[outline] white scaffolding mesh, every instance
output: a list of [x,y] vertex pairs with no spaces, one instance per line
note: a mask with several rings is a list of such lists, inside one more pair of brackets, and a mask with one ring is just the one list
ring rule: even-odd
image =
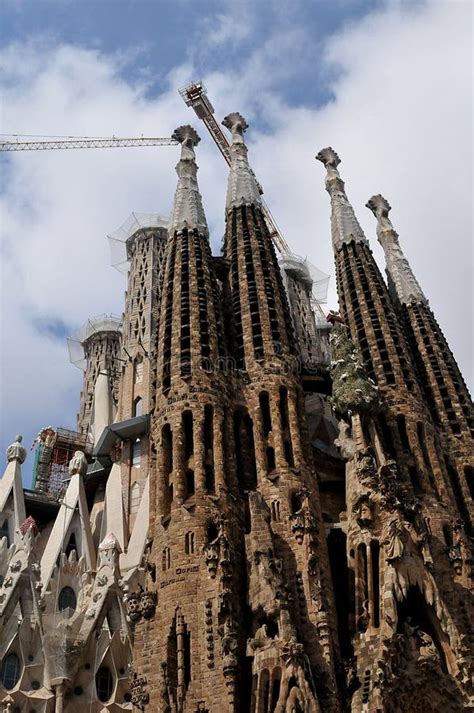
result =
[[133,212],[120,228],[108,235],[109,244],[111,255],[111,264],[120,272],[126,274],[128,271],[130,262],[129,247],[132,238],[137,231],[145,229],[156,228],[168,228],[169,220],[158,214],[138,213]]
[[67,339],[70,362],[82,370],[86,369],[86,361],[84,347],[84,343],[94,334],[102,332],[116,332],[121,330],[122,321],[121,317],[111,314],[103,314],[89,319]]
[[294,254],[287,254],[280,258],[279,262],[281,269],[298,279],[311,284],[312,294],[312,298],[319,304],[326,303],[330,276],[320,270],[306,259]]

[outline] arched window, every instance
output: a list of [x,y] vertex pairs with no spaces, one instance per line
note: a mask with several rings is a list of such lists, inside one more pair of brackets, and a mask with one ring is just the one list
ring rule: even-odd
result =
[[76,541],[75,532],[71,533],[71,534],[67,544],[64,551],[66,555],[68,559],[70,555],[73,551],[75,551],[77,556],[78,556],[78,549]]
[[134,368],[134,383],[137,384],[137,383],[141,383],[143,379],[143,360],[140,358],[135,361]]
[[273,500],[271,504],[271,512],[272,520],[276,522],[280,521],[280,501],[276,500]]
[[143,403],[142,398],[138,397],[134,400],[133,409],[133,416],[136,417],[141,416],[143,411]]
[[140,439],[136,439],[133,443],[132,448],[132,466],[138,468],[141,464],[141,444]]
[[21,666],[20,661],[17,655],[13,653],[7,655],[3,661],[0,672],[0,679],[5,689],[10,690],[14,688],[18,682],[21,672]]
[[61,590],[58,597],[58,607],[59,611],[64,611],[66,616],[70,617],[75,610],[77,605],[77,600],[76,595],[73,589],[68,586],[64,586]]
[[97,696],[100,701],[105,703],[108,702],[112,695],[114,684],[113,676],[109,668],[103,665],[97,672],[95,679]]
[[0,528],[0,541],[2,538],[6,538],[6,543],[8,547],[10,544],[9,526],[8,521],[6,518],[1,525]]

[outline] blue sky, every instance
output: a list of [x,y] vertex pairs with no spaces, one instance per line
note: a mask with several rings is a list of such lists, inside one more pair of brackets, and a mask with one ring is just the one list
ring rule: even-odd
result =
[[[321,70],[320,55],[325,38],[349,23],[356,21],[385,3],[381,0],[263,0],[257,2],[210,0],[2,0],[2,38],[4,42],[29,40],[34,35],[44,35],[54,42],[68,43],[112,53],[130,52],[131,59],[124,69],[124,76],[131,81],[148,80],[150,95],[158,94],[165,88],[169,71],[185,59],[191,59],[199,76],[215,71],[235,70],[245,57],[269,35],[285,34],[297,27],[304,28],[301,45],[295,37],[291,47],[284,45],[286,71],[275,76],[280,91],[289,104],[319,105],[330,97],[326,73]],[[223,40],[206,48],[206,36],[211,32],[221,32]],[[231,8],[237,8],[229,17],[237,20],[231,32],[223,20]],[[417,0],[411,0],[411,5],[418,5]],[[312,42],[305,41],[309,35]]]
[[[382,270],[385,262],[375,237],[375,221],[364,205],[372,194],[382,192],[392,205],[392,218],[404,249],[465,374],[472,384],[472,123],[471,3],[467,0],[273,0],[218,2],[152,0],[0,0],[0,88],[1,98],[0,133],[169,136],[178,124],[194,123],[202,139],[197,151],[200,184],[214,252],[219,252],[224,226],[224,207],[227,167],[203,127],[182,101],[177,90],[191,80],[204,79],[219,122],[229,111],[240,110],[251,124],[247,135],[251,162],[265,190],[266,199],[291,248],[331,276],[327,307],[337,307],[329,222],[329,200],[324,188],[324,170],[313,158],[322,147],[332,145],[342,158],[341,171],[351,200]],[[65,337],[93,315],[122,312],[125,278],[111,268],[107,239],[134,211],[169,215],[175,186],[176,147],[75,152],[32,152],[2,155],[3,185],[0,194],[0,443],[2,452],[18,431],[28,444],[44,425],[75,427],[82,373],[69,364]],[[32,456],[25,467],[28,482]]]

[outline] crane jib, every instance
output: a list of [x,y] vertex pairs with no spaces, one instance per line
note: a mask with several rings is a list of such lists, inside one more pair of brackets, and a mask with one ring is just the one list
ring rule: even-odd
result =
[[109,148],[120,147],[166,146],[179,144],[176,140],[170,137],[160,138],[147,137],[129,138],[112,138],[108,139],[85,139],[42,141],[0,141],[0,151],[50,150],[57,149]]

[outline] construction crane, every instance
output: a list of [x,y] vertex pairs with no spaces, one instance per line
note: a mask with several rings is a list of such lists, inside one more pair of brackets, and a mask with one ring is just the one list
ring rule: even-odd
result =
[[15,140],[7,140],[3,137],[0,137],[0,151],[13,151],[69,149],[105,148],[128,147],[159,146],[175,145],[179,142],[172,138],[152,138],[148,137],[132,138],[121,137],[103,138],[76,137],[60,138],[59,137],[48,141],[27,141],[19,137]]
[[[178,91],[188,107],[193,108],[199,119],[203,121],[226,161],[230,167],[231,161],[230,144],[226,136],[217,122],[214,116],[214,109],[207,95],[207,91],[201,81],[190,84]],[[262,197],[262,207],[270,234],[277,248],[282,255],[286,255],[290,253],[289,247],[281,233],[266,203]],[[258,183],[260,192],[263,193],[262,187]]]

